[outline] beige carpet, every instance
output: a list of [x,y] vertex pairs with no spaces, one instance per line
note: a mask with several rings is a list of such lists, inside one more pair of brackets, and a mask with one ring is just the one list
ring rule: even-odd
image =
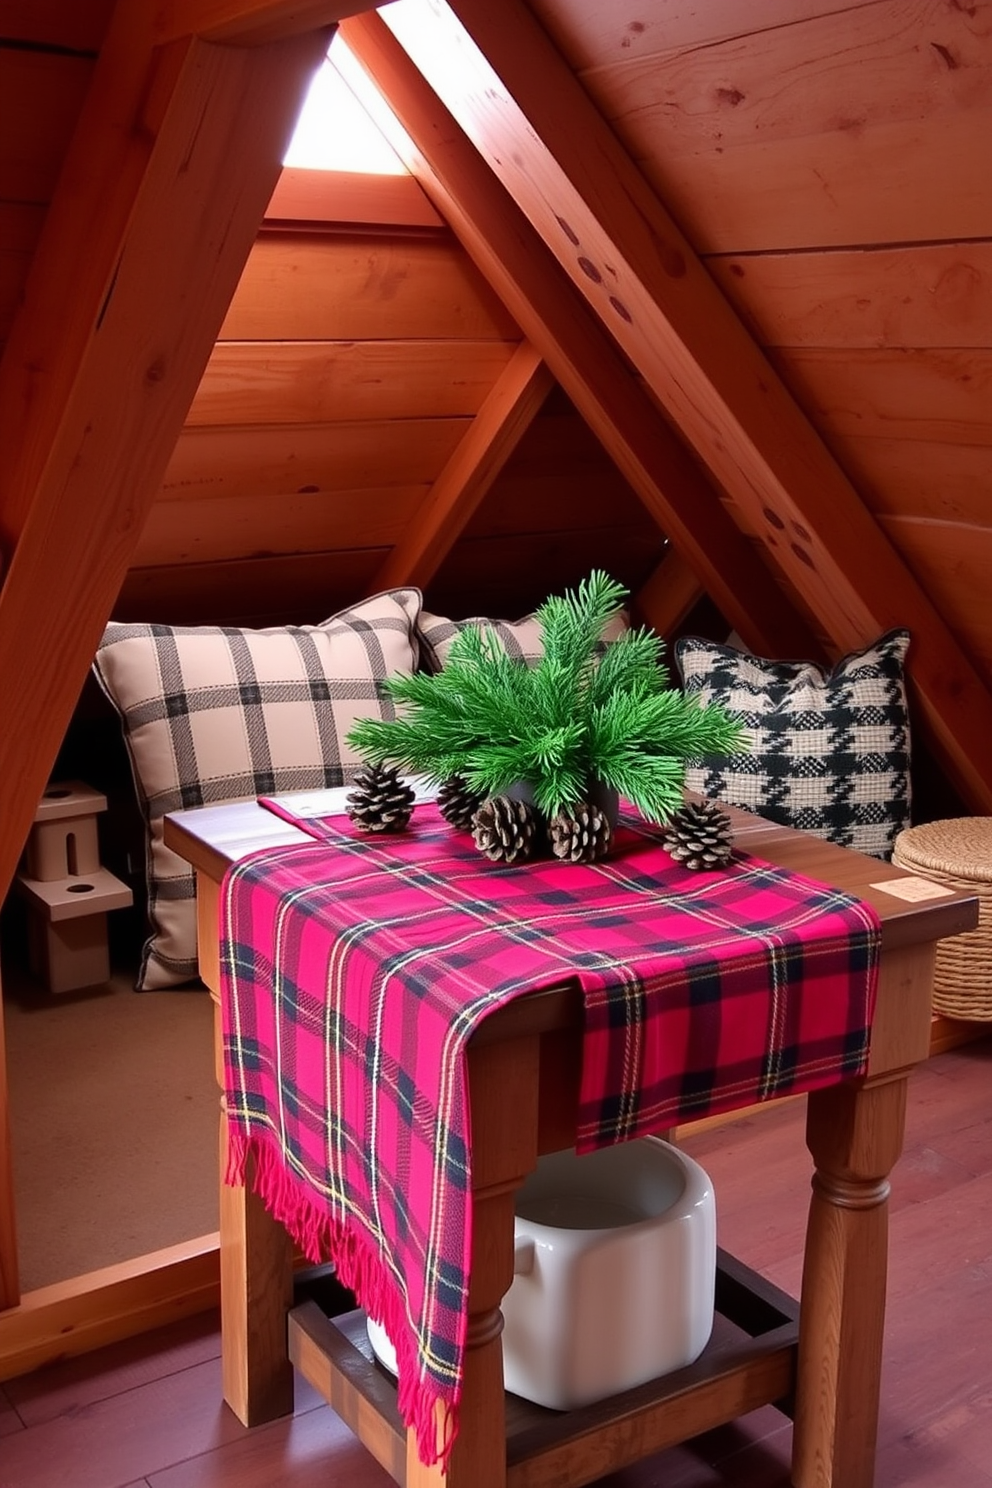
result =
[[203,990],[135,994],[128,971],[118,974],[104,987],[53,997],[30,978],[18,960],[5,957],[2,970],[21,1288],[25,1292],[201,1235],[217,1229],[217,1167],[218,1091],[213,1075],[211,999]]

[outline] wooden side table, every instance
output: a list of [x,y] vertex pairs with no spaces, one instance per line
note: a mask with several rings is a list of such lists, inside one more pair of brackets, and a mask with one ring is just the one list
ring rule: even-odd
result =
[[[929,1052],[934,941],[975,926],[975,896],[934,886],[883,863],[734,811],[737,847],[871,901],[882,919],[882,957],[869,1075],[808,1095],[807,1142],[815,1163],[800,1309],[736,1260],[722,1256],[717,1301],[722,1320],[702,1358],[688,1368],[578,1413],[549,1413],[503,1394],[500,1302],[512,1280],[514,1194],[540,1153],[573,1146],[582,1036],[582,994],[568,986],[522,997],[486,1020],[468,1047],[473,1146],[473,1245],[461,1425],[447,1476],[419,1462],[415,1438],[405,1432],[395,1407],[395,1388],[373,1361],[359,1319],[330,1321],[312,1303],[291,1310],[292,1246],[250,1190],[221,1188],[222,1313],[225,1398],[245,1424],[258,1424],[292,1409],[292,1363],[304,1373],[397,1481],[411,1488],[574,1488],[769,1402],[794,1406],[793,1482],[799,1488],[870,1488],[873,1477],[886,1280],[888,1176],[901,1151],[908,1074]],[[226,867],[250,850],[305,840],[295,829],[250,802],[177,814],[166,821],[166,841],[198,869],[201,976],[217,993],[219,885]]]

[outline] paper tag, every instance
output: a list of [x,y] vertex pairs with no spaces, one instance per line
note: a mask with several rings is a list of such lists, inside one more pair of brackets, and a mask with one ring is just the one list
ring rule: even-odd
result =
[[941,897],[953,896],[955,890],[924,878],[913,876],[870,884],[869,887],[890,895],[912,902],[916,902]]

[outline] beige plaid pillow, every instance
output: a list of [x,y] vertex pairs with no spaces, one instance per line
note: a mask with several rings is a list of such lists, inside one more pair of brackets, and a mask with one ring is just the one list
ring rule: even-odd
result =
[[139,991],[177,986],[196,978],[195,877],[188,864],[162,842],[164,815],[180,809],[266,794],[348,785],[362,760],[346,743],[346,735],[359,717],[394,717],[393,706],[379,686],[386,677],[416,669],[419,655],[416,622],[422,604],[419,590],[408,588],[381,593],[316,625],[255,630],[224,627],[180,627],[112,622],[107,626],[93,665],[99,683],[120,714],[136,787],[146,822],[146,866],[150,931],[137,981]]
[[[452,643],[457,635],[467,626],[485,627],[494,631],[511,657],[532,664],[543,655],[542,628],[532,614],[515,621],[482,617],[453,620],[422,611],[418,623],[418,627],[425,667],[436,673],[445,665]],[[603,630],[602,641],[604,645],[615,640],[629,628],[629,618],[623,613],[611,620]]]

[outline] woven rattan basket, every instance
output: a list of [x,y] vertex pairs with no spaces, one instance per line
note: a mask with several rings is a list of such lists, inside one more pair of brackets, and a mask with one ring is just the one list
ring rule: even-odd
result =
[[979,899],[979,923],[976,929],[937,942],[934,993],[934,1010],[947,1016],[970,1021],[992,1021],[992,817],[967,817],[935,821],[901,831],[895,842],[892,862],[936,882],[975,893]]

